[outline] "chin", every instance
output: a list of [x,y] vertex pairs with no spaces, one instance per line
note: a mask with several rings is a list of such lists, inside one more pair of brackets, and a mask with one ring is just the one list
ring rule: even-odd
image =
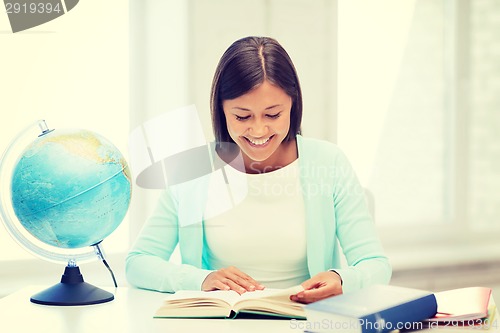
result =
[[248,154],[248,152],[244,152],[244,153],[249,160],[253,162],[263,162],[270,158],[272,155],[273,154],[267,155],[269,154],[263,155]]

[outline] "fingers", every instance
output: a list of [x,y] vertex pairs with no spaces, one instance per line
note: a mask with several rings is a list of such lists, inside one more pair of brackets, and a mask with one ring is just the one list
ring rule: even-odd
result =
[[322,287],[326,285],[326,282],[322,281],[318,281],[315,279],[309,279],[301,284],[304,289],[304,291],[321,288]]
[[212,290],[230,290],[231,288],[226,284],[219,280],[215,280],[213,283],[213,288],[209,289]]
[[342,294],[342,281],[339,275],[334,272],[328,271],[320,273],[308,280],[303,282],[302,286],[305,290],[300,292],[295,295],[291,295],[289,299],[302,303],[310,303],[329,297],[337,295]]
[[247,291],[262,290],[264,289],[264,286],[263,286],[251,277],[237,268],[232,266],[227,269],[230,273],[234,274],[232,281],[246,289]]
[[208,291],[211,290],[233,290],[241,294],[248,291],[261,290],[265,288],[252,278],[246,274],[235,267],[232,266],[227,268],[223,268],[217,271],[210,273],[205,280],[202,285],[202,290]]
[[292,295],[290,299],[294,301],[307,304],[310,303],[329,297],[334,296],[331,292],[328,287],[322,287],[322,288],[307,290],[301,292],[295,295]]
[[248,291],[254,291],[255,289],[256,288],[251,288],[250,290],[235,282],[231,280],[226,280],[225,283],[227,285],[231,288],[229,289],[232,290],[236,291],[240,295]]
[[220,270],[222,274],[224,274],[225,277],[236,285],[245,290],[252,291],[256,289],[256,286],[257,282],[255,281],[250,277],[238,269],[234,267],[228,267],[230,268]]

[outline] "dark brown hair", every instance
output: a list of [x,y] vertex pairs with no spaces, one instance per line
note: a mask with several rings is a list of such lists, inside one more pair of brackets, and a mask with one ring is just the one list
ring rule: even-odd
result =
[[268,37],[254,37],[250,36],[237,40],[223,54],[216,69],[212,84],[210,103],[213,127],[216,143],[233,142],[228,132],[226,121],[222,106],[224,100],[233,99],[245,94],[262,83],[266,80],[284,90],[292,99],[292,103],[290,119],[290,129],[284,141],[293,140],[298,133],[299,135],[302,116],[302,96],[298,77],[294,66],[287,52],[276,40]]

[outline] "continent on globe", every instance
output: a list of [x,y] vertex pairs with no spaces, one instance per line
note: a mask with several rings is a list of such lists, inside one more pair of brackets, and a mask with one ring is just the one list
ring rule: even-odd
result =
[[16,162],[12,176],[11,187],[11,195],[14,212],[25,229],[36,238],[45,243],[60,248],[79,248],[93,245],[104,239],[118,227],[127,212],[131,196],[131,178],[129,168],[122,154],[110,141],[93,132],[80,129],[76,130],[55,130],[40,136],[26,148]]

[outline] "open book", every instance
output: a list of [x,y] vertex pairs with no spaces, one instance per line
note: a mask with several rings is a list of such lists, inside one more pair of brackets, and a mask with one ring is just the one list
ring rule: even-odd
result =
[[489,303],[492,290],[491,288],[483,287],[470,287],[466,288],[463,288],[437,292],[435,294],[438,306],[437,315],[426,320],[427,322],[442,323],[445,325],[449,322],[463,322],[463,325],[472,325],[482,319],[489,317]]
[[202,291],[179,291],[174,294],[169,295],[154,315],[155,318],[234,318],[240,313],[275,316],[288,318],[305,319],[304,305],[290,300],[289,296],[297,293],[303,289],[300,285],[287,289],[269,289],[247,292],[241,295],[234,291],[212,291],[208,292]]

